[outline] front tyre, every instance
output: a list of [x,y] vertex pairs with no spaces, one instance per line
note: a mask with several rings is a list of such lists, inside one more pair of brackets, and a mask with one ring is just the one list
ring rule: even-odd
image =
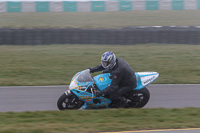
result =
[[150,98],[150,94],[148,89],[145,87],[140,90],[135,90],[131,92],[133,93],[129,93],[129,97],[127,99],[129,100],[128,105],[129,107],[134,108],[141,108],[145,106],[148,102]]
[[77,109],[81,108],[83,104],[84,104],[82,100],[81,100],[76,96],[72,93],[67,95],[64,93],[65,94],[61,95],[57,102],[57,106],[59,110],[66,110],[73,109]]

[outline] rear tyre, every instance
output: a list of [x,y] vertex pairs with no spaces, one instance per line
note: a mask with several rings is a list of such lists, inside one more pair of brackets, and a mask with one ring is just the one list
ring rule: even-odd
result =
[[82,101],[76,96],[72,93],[67,95],[64,93],[65,94],[61,95],[57,102],[57,106],[59,110],[64,110],[77,109],[81,108],[83,105],[84,104],[83,101]]
[[127,98],[126,96],[128,103],[127,102],[128,106],[128,107],[133,108],[141,108],[145,106],[148,102],[150,98],[150,94],[148,89],[145,87],[140,90],[134,90],[130,93],[129,93]]

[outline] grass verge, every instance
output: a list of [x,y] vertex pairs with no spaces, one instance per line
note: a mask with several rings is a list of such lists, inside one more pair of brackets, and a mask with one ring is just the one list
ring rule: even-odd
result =
[[160,73],[160,77],[154,83],[167,84],[199,84],[200,82],[200,61],[199,63],[200,58],[199,53],[200,49],[200,45],[169,45],[149,44],[147,45],[48,45],[26,46],[0,46],[0,86],[27,85],[64,85],[69,83],[73,75],[77,72],[96,65],[100,64],[100,58],[102,53],[109,50],[115,52],[117,56],[121,57],[126,60],[132,67],[136,72],[149,71],[155,71]]
[[152,129],[183,128],[191,128],[200,127],[200,119],[199,108],[186,108],[184,109],[122,109],[100,110],[80,110],[58,111],[31,112],[14,112],[0,113],[0,133],[13,133],[11,132],[20,133],[65,133],[80,132],[84,133],[86,132],[109,131],[137,130],[144,129]]
[[164,26],[186,26],[199,25],[200,21],[200,14],[199,10],[193,10],[175,11],[171,10],[171,11],[158,10],[156,11],[128,11],[122,12],[124,11],[116,12],[80,12],[76,13],[68,12],[62,12],[54,13],[56,12],[44,13],[0,13],[0,27],[8,27],[17,28],[21,27],[25,28],[42,27],[59,27],[63,28],[67,27],[80,28],[118,28],[132,26],[153,26],[157,25]]

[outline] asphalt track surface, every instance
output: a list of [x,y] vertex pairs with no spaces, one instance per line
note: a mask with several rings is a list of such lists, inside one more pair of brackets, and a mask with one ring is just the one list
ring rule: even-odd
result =
[[[11,111],[15,112],[34,111],[57,110],[58,110],[56,104],[58,99],[64,92],[68,87],[69,86],[21,86],[17,87],[0,87],[0,112],[6,112]],[[200,107],[200,84],[189,84],[181,85],[177,84],[173,85],[169,84],[152,84],[154,85],[149,85],[147,88],[149,89],[151,97],[149,103],[144,107],[147,108],[174,108],[195,107]],[[183,129],[151,130],[132,131],[112,132],[106,132],[109,133],[200,133],[200,128],[196,128],[194,129]]]
[[[11,111],[15,112],[34,111],[54,110],[58,110],[56,104],[58,99],[64,92],[68,87],[69,86],[21,86],[17,87],[0,87],[0,112],[6,112]],[[149,89],[151,97],[149,103],[144,107],[147,108],[174,108],[195,107],[200,107],[200,84],[187,84],[183,85],[177,84],[173,85],[169,84],[153,84],[146,87]]]

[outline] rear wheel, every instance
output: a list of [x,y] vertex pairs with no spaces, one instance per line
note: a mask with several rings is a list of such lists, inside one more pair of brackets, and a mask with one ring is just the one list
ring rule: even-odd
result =
[[141,108],[145,106],[148,102],[150,98],[150,94],[148,89],[145,87],[140,90],[135,90],[128,94],[126,98],[128,99],[128,107],[135,108]]
[[84,103],[76,96],[72,93],[67,95],[64,93],[65,94],[61,95],[57,102],[57,106],[59,110],[63,110],[74,109],[78,109],[82,107]]

